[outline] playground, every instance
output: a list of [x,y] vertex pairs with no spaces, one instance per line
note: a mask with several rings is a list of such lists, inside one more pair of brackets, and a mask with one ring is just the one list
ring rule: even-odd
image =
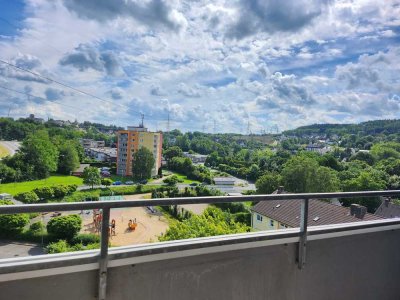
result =
[[[122,246],[147,243],[157,241],[159,235],[164,234],[168,227],[168,222],[163,216],[151,207],[136,207],[134,208],[120,208],[112,209],[110,215],[110,223],[114,222],[114,228],[110,227],[110,234],[112,229],[116,230],[110,236],[110,242],[112,246]],[[101,212],[97,211],[88,211],[83,214],[83,227],[80,233],[92,233],[99,234],[99,221],[101,221]],[[138,200],[147,197],[147,194],[142,194],[140,195],[132,195],[123,197],[126,200]]]

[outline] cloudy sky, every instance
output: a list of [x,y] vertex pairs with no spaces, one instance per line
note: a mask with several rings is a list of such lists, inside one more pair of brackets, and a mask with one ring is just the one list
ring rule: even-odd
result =
[[400,1],[382,0],[360,1],[306,0],[287,1],[275,0],[217,0],[213,1],[191,0],[181,1],[147,0],[52,0],[0,0],[0,110],[0,114],[18,117],[33,113],[39,117],[81,121],[86,120],[124,126],[139,123],[140,113],[145,113],[145,124],[152,129],[166,129],[168,114],[170,115],[170,127],[188,131],[199,130],[223,132],[246,132],[249,124],[251,132],[256,133],[278,128],[283,130],[314,123],[344,123],[386,118],[400,118]]

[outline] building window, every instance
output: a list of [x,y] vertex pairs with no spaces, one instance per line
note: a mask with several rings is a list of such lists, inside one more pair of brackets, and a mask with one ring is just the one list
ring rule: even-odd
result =
[[257,219],[258,221],[262,221],[262,216],[257,214]]
[[270,226],[274,226],[274,220],[270,220]]

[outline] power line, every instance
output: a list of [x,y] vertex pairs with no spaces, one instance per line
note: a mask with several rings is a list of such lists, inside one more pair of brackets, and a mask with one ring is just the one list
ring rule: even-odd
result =
[[[81,111],[82,111],[82,108],[80,108],[76,107],[61,103],[57,102],[57,99],[56,101],[52,101],[45,98],[33,95],[26,92],[24,92],[16,90],[6,87],[0,85],[0,88],[13,92],[21,94],[28,96],[28,100],[30,101],[30,97],[38,98],[39,99],[53,103],[55,103],[59,105],[75,109]],[[9,114],[11,109],[11,107],[9,110]]]
[[104,99],[89,93],[73,87],[71,86],[51,78],[23,68],[17,66],[13,64],[0,59],[0,63],[1,62],[21,71],[27,72],[33,75],[49,81],[70,89],[80,93],[87,96],[97,99],[101,101],[109,103],[114,105],[116,104],[122,106],[120,107],[125,107],[127,106],[108,100]]

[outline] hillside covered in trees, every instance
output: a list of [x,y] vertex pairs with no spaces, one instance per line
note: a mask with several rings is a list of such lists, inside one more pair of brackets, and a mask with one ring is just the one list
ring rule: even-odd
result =
[[297,136],[326,135],[332,135],[336,134],[339,135],[352,134],[373,135],[382,134],[386,135],[395,134],[400,134],[400,120],[397,119],[393,120],[379,120],[363,122],[358,124],[316,124],[299,127],[295,129],[283,132],[284,135],[291,136]]

